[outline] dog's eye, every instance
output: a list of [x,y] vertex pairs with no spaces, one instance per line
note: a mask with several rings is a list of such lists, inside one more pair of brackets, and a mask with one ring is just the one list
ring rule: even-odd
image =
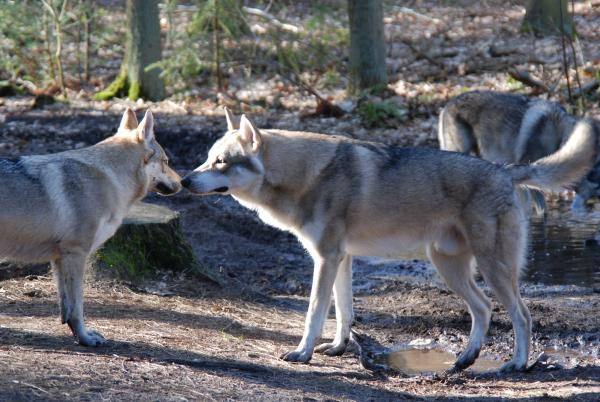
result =
[[222,165],[226,164],[225,159],[222,157],[220,156],[216,158],[216,164],[220,164]]

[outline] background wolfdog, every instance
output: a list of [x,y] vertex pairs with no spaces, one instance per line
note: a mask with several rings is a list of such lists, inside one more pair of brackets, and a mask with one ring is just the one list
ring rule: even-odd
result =
[[[506,93],[487,91],[472,91],[457,96],[449,101],[440,114],[438,137],[441,149],[473,154],[496,163],[530,163],[554,152],[562,146],[572,134],[578,120],[567,112],[562,106],[555,102]],[[577,194],[573,207],[582,207],[589,198],[600,196],[600,163],[599,161],[575,187]],[[588,124],[591,130],[595,131],[597,136],[600,128],[595,120],[589,119]],[[543,203],[543,198],[535,197],[538,204]]]

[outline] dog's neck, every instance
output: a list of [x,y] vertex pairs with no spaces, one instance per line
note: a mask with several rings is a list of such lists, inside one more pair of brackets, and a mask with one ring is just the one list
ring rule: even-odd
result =
[[91,147],[94,151],[96,158],[101,159],[100,165],[112,171],[115,176],[120,178],[124,184],[123,189],[130,189],[131,194],[129,198],[131,204],[141,199],[146,195],[149,186],[149,182],[144,169],[144,156],[146,152],[143,147],[130,141],[115,137],[112,137]]
[[[245,206],[258,210],[261,218],[276,226],[272,221],[274,219],[289,226],[296,227],[300,225],[303,218],[295,215],[304,208],[298,208],[299,204],[305,202],[305,195],[310,192],[317,179],[335,156],[336,144],[316,140],[308,142],[305,138],[296,140],[293,136],[275,134],[273,135],[267,131],[263,133],[263,149],[260,154],[264,168],[264,174],[261,182],[250,191],[232,195]],[[265,213],[270,216],[265,219]]]

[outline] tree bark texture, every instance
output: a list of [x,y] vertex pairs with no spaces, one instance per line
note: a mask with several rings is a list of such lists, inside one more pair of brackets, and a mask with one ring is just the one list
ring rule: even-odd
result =
[[385,58],[386,53],[384,33],[383,14],[383,7],[382,0],[348,0],[348,8],[350,31],[350,47],[349,51],[350,67],[350,80],[348,89],[350,93],[355,93],[361,90],[387,84],[387,76]]
[[129,99],[134,100],[141,98],[157,102],[165,97],[164,83],[160,77],[160,69],[156,68],[146,71],[148,66],[161,60],[161,47],[160,28],[158,10],[158,0],[126,0],[126,6],[127,22],[128,26],[126,39],[125,54],[119,75],[104,91],[96,94],[95,99],[104,100],[117,96],[127,94]]

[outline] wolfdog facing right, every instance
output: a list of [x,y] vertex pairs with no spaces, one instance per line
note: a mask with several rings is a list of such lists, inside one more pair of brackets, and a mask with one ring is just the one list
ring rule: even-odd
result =
[[[438,137],[441,149],[477,155],[484,159],[497,163],[529,163],[551,154],[560,148],[573,133],[578,120],[557,103],[545,100],[505,93],[489,91],[471,91],[457,96],[450,100],[440,114]],[[594,166],[584,179],[575,186],[577,195],[573,203],[573,209],[582,209],[588,199],[600,196],[600,162],[597,158]],[[543,195],[539,192],[533,192],[537,209],[543,209],[544,205]],[[595,119],[581,119],[589,122],[589,127],[595,131],[597,138],[600,131],[600,125]]]

